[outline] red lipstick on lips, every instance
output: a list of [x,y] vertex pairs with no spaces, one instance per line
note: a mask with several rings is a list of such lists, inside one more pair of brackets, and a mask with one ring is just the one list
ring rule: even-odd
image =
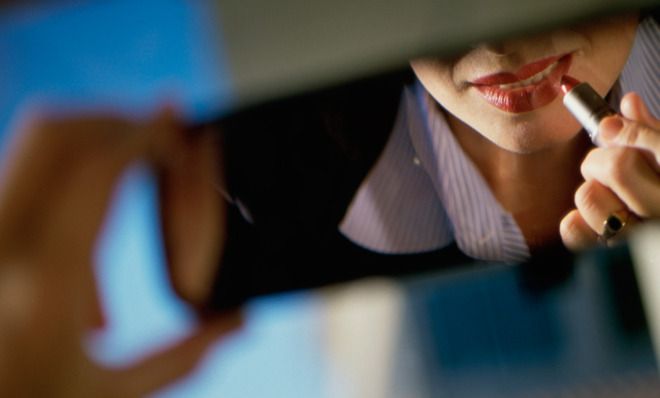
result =
[[571,54],[560,56],[555,56],[542,59],[523,66],[517,72],[503,72],[481,77],[471,82],[488,103],[504,111],[512,113],[519,113],[528,112],[546,105],[553,101],[559,95],[561,78],[567,73],[571,63]]

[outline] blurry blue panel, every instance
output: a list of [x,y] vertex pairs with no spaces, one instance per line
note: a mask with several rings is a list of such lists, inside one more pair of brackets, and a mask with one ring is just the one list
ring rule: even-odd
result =
[[4,130],[11,115],[22,102],[37,98],[46,103],[85,104],[103,104],[126,110],[148,110],[165,101],[173,101],[182,105],[186,114],[197,117],[226,108],[230,100],[230,90],[225,62],[222,58],[222,41],[214,17],[207,2],[188,2],[172,0],[147,0],[138,2],[126,1],[90,2],[81,6],[26,8],[6,12],[0,16],[0,72],[0,104],[2,111],[0,126]]
[[328,387],[323,364],[323,344],[321,340],[325,333],[321,328],[324,323],[319,318],[321,304],[309,295],[284,295],[259,301],[247,307],[245,327],[236,335],[221,343],[212,351],[200,370],[192,377],[177,384],[158,396],[165,398],[184,397],[252,397],[295,398],[323,397]]

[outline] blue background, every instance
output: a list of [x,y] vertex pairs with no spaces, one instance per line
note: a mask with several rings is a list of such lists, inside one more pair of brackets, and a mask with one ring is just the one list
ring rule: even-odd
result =
[[[3,11],[0,20],[0,142],[5,143],[12,130],[12,123],[24,110],[34,106],[69,109],[110,108],[139,116],[147,114],[164,102],[174,101],[189,118],[202,118],[224,110],[231,104],[230,74],[224,64],[221,35],[208,3],[199,1],[144,0],[140,1],[102,1],[70,2],[57,6],[47,3]],[[124,364],[182,337],[194,326],[195,321],[188,309],[170,292],[163,269],[163,253],[159,235],[154,181],[147,168],[137,164],[122,178],[97,254],[97,270],[101,293],[110,326],[106,332],[90,338],[89,351],[101,361],[110,364]],[[291,295],[254,302],[246,311],[246,325],[240,332],[214,348],[194,376],[158,394],[169,397],[300,397],[323,396],[323,368],[319,338],[318,303],[309,295]]]

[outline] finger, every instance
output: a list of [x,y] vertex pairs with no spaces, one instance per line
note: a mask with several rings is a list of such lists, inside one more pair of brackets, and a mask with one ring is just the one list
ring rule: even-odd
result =
[[83,268],[79,271],[83,280],[82,283],[77,286],[81,291],[82,298],[87,306],[86,311],[89,314],[85,320],[86,324],[84,325],[86,329],[99,330],[103,329],[106,325],[106,315],[104,311],[99,290],[97,286],[94,270],[94,267],[91,263],[79,268]]
[[618,116],[610,116],[603,119],[599,125],[599,138],[605,146],[624,146],[637,148],[648,152],[657,170],[660,170],[660,132],[645,124]]
[[26,123],[25,131],[17,140],[11,154],[11,159],[6,168],[0,196],[0,213],[2,230],[12,232],[15,237],[30,236],[32,242],[37,242],[45,231],[43,227],[52,226],[56,231],[59,227],[76,225],[75,229],[88,238],[95,237],[96,228],[89,229],[83,227],[99,225],[117,178],[127,165],[143,152],[148,145],[151,128],[119,118],[108,116],[87,116],[79,118],[42,119]]
[[[51,249],[55,251],[59,250],[63,258],[78,254],[80,263],[89,263],[90,254],[104,220],[117,183],[120,177],[137,159],[147,157],[151,150],[152,145],[167,129],[156,121],[152,121],[133,125],[131,134],[116,132],[110,137],[97,136],[85,147],[80,150],[78,161],[71,164],[70,170],[64,175],[60,176],[58,191],[50,195],[48,213],[43,220],[43,242],[55,244]],[[74,250],[62,242],[75,243],[75,253],[61,253],[62,250]],[[86,135],[94,135],[89,131],[85,131]]]
[[560,223],[560,235],[565,246],[572,251],[580,251],[596,245],[598,241],[598,236],[582,217],[578,210],[574,209],[563,218]]
[[215,187],[221,180],[219,146],[211,132],[207,132],[190,139],[180,150],[182,161],[171,165],[161,173],[161,209],[164,238],[172,284],[177,293],[189,302],[199,305],[204,303],[209,294],[217,268],[224,241],[224,202]]
[[603,185],[609,188],[625,205],[629,209],[637,215],[644,218],[649,217],[656,217],[660,215],[660,177],[651,166],[639,150],[623,147],[594,148],[587,156],[580,167],[585,180],[596,180]]
[[645,124],[656,130],[660,130],[660,120],[654,117],[642,99],[637,93],[632,92],[625,95],[621,101],[620,109],[622,114],[625,118]]
[[73,163],[77,162],[90,151],[99,151],[112,149],[114,144],[121,143],[125,137],[135,137],[140,125],[123,118],[106,115],[87,115],[78,117],[31,116],[17,126],[20,131],[16,134],[7,154],[10,164],[16,166],[7,168],[18,175],[29,174],[32,178],[22,180],[22,187],[39,188],[51,183],[53,178],[63,174],[61,169]]
[[603,223],[609,215],[615,212],[624,210],[626,208],[624,203],[610,190],[595,180],[588,180],[577,189],[575,196],[575,204],[582,218],[597,235],[603,233]]
[[241,323],[240,313],[231,313],[222,316],[202,326],[192,335],[173,346],[144,360],[128,369],[113,371],[109,377],[110,388],[115,390],[119,389],[119,396],[140,397],[148,395],[185,376],[193,370],[212,344],[216,343],[219,338],[237,329]]
[[[124,131],[130,127],[125,121],[113,118],[94,118],[92,119],[72,121],[44,119],[26,121],[19,126],[20,132],[9,145],[0,186],[0,216],[2,220],[1,226],[10,231],[28,232],[26,228],[31,226],[27,221],[39,221],[42,214],[49,214],[48,208],[51,203],[52,195],[61,192],[61,180],[69,174],[72,162],[77,160],[84,151],[82,147],[102,133],[98,130],[100,126],[115,131]],[[83,131],[90,134],[82,135]]]
[[158,167],[180,161],[180,150],[185,144],[185,139],[184,128],[178,111],[174,105],[165,105],[159,112],[153,122],[153,129],[158,133],[153,138],[148,155],[148,160],[154,165]]

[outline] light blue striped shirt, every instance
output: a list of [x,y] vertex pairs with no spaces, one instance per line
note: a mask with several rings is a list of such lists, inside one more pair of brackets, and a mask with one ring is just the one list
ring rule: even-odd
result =
[[[512,215],[501,206],[473,162],[468,158],[455,139],[444,117],[420,83],[405,88],[394,128],[384,151],[356,193],[340,225],[340,231],[351,241],[370,250],[385,253],[418,253],[440,249],[454,242],[467,255],[477,259],[493,261],[518,262],[529,258],[529,249],[520,229]],[[639,26],[631,54],[613,91],[613,104],[616,108],[622,93],[633,91],[639,93],[656,117],[660,112],[660,26],[651,18],[646,18]]]

